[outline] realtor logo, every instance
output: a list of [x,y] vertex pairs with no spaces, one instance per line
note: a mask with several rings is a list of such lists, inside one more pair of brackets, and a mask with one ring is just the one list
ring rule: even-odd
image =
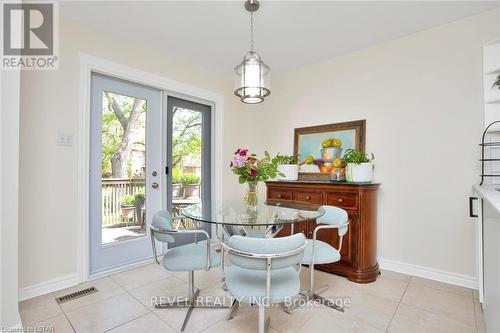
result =
[[58,65],[57,48],[58,27],[57,20],[57,3],[3,3],[2,8],[3,27],[2,44],[3,49],[2,54],[2,69],[57,69]]

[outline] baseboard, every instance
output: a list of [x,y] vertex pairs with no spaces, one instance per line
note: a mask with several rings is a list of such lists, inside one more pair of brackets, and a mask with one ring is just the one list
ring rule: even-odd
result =
[[478,289],[478,282],[476,277],[460,274],[412,264],[405,263],[389,259],[378,258],[378,262],[381,269],[402,273],[410,275],[429,279],[450,284],[473,289]]
[[19,299],[20,301],[43,295],[56,291],[74,286],[81,282],[77,273],[75,273],[45,281],[34,285],[22,288],[19,291]]
[[93,280],[124,271],[132,269],[149,264],[154,263],[154,259],[150,257],[150,258],[123,265],[119,265],[111,267],[101,271],[94,273],[89,276],[89,280]]

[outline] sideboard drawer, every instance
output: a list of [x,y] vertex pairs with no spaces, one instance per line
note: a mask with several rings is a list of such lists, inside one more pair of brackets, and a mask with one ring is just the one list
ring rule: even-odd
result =
[[356,209],[357,207],[357,202],[358,196],[356,193],[334,192],[327,192],[326,195],[326,201],[327,205],[335,206],[345,208],[351,208]]
[[321,205],[322,203],[322,192],[301,191],[295,190],[293,192],[293,200],[295,201],[306,202],[314,204],[318,204]]
[[273,200],[271,199],[278,200],[292,200],[292,190],[288,189],[271,188],[273,189],[268,189],[267,194],[267,198]]

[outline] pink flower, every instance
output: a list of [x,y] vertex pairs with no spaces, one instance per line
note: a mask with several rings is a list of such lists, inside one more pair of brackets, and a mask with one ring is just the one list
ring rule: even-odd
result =
[[239,155],[242,156],[246,156],[248,152],[248,150],[246,149],[240,149],[239,151]]
[[251,170],[250,168],[250,174],[252,177],[256,177],[257,175],[258,174],[256,169],[252,168]]

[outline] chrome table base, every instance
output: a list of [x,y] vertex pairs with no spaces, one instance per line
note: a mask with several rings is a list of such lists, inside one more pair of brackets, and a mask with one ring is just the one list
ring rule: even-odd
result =
[[154,308],[163,309],[184,308],[188,308],[181,330],[182,333],[185,329],[187,324],[192,313],[195,308],[203,308],[222,309],[226,309],[229,307],[222,304],[214,304],[198,302],[198,298],[200,291],[198,288],[194,292],[194,272],[189,272],[189,297],[177,297],[173,301],[166,303],[156,304]]

